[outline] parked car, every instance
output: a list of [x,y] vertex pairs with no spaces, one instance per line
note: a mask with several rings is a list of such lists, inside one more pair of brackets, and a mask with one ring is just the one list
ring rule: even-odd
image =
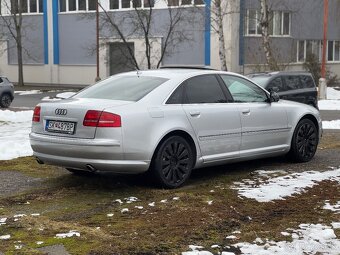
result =
[[3,108],[8,108],[12,102],[14,98],[14,87],[12,83],[6,78],[8,77],[2,76],[0,74],[0,107]]
[[318,110],[310,106],[290,101],[280,100],[275,92],[269,93],[264,89],[245,77],[234,73],[210,70],[170,68],[161,70],[135,71],[115,75],[83,90],[70,98],[58,102],[40,103],[34,109],[32,129],[30,136],[31,145],[38,162],[62,166],[74,173],[105,171],[120,173],[138,173],[149,171],[162,186],[169,188],[175,188],[183,184],[189,177],[192,169],[240,161],[289,154],[296,162],[305,162],[313,159],[322,131],[322,124]]
[[278,93],[281,99],[290,100],[314,106],[316,108],[318,108],[317,93],[317,88],[313,77],[310,73],[304,72],[272,72],[270,73],[259,73],[249,74],[248,77],[258,84],[264,88],[269,91],[273,91]]

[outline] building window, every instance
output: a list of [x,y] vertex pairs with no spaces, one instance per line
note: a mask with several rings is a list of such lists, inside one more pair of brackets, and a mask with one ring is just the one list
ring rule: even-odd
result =
[[[276,36],[290,36],[291,16],[290,12],[278,11],[271,11],[268,16],[269,22],[268,29],[269,35]],[[247,9],[247,15],[245,21],[246,30],[245,28],[246,35],[261,35],[261,26],[260,22],[261,18],[261,14],[260,10],[252,9]]]
[[340,61],[340,41],[328,41],[327,48],[328,48],[327,53],[328,53],[327,60],[331,62],[336,62]]
[[110,0],[110,7],[108,8],[113,9],[119,9],[119,0]]
[[321,48],[322,46],[321,41],[317,40],[299,40],[297,43],[297,62],[305,62],[307,58],[308,60],[313,54],[319,62],[320,60],[321,62]]
[[59,0],[59,11],[62,12],[68,12],[87,11],[95,11],[97,2],[94,0]]
[[[28,13],[33,13],[31,14],[38,13],[42,13],[43,11],[43,0],[22,0],[21,2],[21,6],[18,5],[18,0],[11,0],[11,12],[12,14],[19,13],[19,6],[21,9],[21,13],[25,14]],[[0,2],[1,4],[1,0]]]

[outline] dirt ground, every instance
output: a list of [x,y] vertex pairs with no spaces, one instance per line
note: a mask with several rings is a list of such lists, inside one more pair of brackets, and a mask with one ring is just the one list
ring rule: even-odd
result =
[[[216,253],[210,246],[219,245],[219,251],[231,251],[238,255],[240,251],[232,247],[233,242],[251,242],[258,237],[276,240],[289,240],[289,237],[283,237],[280,233],[288,228],[295,228],[302,223],[322,223],[327,224],[338,219],[330,212],[322,209],[325,200],[336,202],[340,196],[340,188],[337,182],[324,181],[302,193],[285,199],[267,203],[261,203],[252,199],[240,198],[235,190],[230,188],[234,182],[253,177],[255,170],[284,170],[290,173],[314,170],[324,171],[331,168],[340,168],[340,132],[325,131],[315,158],[310,162],[302,164],[291,163],[284,157],[260,160],[203,169],[194,171],[190,180],[184,187],[174,190],[165,190],[154,188],[143,176],[117,176],[108,174],[81,177],[75,176],[60,168],[37,164],[32,157],[23,158],[3,162],[0,166],[0,218],[7,218],[5,225],[0,225],[0,235],[10,235],[9,240],[0,240],[0,254],[52,254],[47,247],[59,247],[70,254],[176,254],[187,250],[190,244],[201,245]],[[57,234],[68,233],[72,230],[79,234],[69,238],[57,238]],[[235,231],[240,231],[236,240],[230,240],[225,238]],[[338,238],[340,233],[336,231]]]

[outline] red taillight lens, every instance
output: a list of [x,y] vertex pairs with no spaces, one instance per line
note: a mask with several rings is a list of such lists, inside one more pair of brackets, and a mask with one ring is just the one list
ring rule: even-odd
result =
[[36,106],[34,110],[33,116],[32,119],[33,122],[40,122],[40,118],[41,108],[40,106]]
[[96,127],[121,127],[121,118],[119,115],[111,113],[92,110],[88,110],[84,118],[83,125],[83,126]]

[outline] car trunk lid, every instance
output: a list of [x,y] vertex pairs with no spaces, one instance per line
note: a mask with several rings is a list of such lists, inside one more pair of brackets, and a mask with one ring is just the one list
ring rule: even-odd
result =
[[83,123],[85,115],[89,111],[103,111],[107,108],[114,108],[129,104],[134,102],[126,101],[112,100],[77,98],[71,98],[56,102],[40,103],[40,122],[33,122],[32,128],[32,132],[48,135],[78,138],[88,138],[90,139],[95,137],[97,126],[84,126]]

